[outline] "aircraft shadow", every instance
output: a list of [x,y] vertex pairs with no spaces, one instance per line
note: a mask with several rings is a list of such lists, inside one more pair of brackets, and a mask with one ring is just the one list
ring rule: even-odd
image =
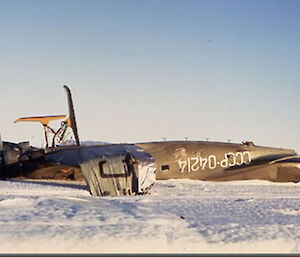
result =
[[70,188],[85,190],[89,190],[88,189],[87,185],[73,184],[65,183],[65,184],[52,181],[42,181],[24,180],[12,179],[8,179],[5,181],[18,182],[16,183],[32,184],[36,184],[40,185],[57,187]]

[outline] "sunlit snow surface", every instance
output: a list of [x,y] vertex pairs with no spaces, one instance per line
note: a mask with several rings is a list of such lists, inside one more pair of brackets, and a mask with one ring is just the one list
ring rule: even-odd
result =
[[48,181],[22,181],[10,180],[0,182],[0,252],[9,253],[126,253],[278,253],[286,252],[291,253],[300,253],[300,184],[288,183],[275,183],[264,181],[209,182],[186,180],[176,180],[156,181],[152,195],[142,196],[100,197],[92,197],[87,190],[84,182]]

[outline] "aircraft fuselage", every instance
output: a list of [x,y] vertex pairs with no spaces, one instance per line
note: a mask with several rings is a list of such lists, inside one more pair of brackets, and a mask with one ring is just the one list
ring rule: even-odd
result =
[[[287,149],[256,146],[251,143],[238,144],[215,142],[191,141],[176,141],[172,142],[158,142],[135,144],[141,147],[155,158],[157,170],[156,175],[156,179],[185,178],[203,180],[226,180],[249,179],[264,179],[276,181],[278,177],[278,169],[275,164],[271,164],[272,161],[289,156],[297,156],[294,150]],[[299,180],[300,176],[291,178],[286,177],[286,180]]]

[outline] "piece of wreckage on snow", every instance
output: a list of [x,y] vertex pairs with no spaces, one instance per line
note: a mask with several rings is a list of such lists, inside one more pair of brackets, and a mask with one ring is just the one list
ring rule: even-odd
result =
[[124,195],[147,194],[155,181],[155,176],[156,168],[154,158],[149,154],[144,152],[143,149],[133,145],[119,145],[88,146],[83,146],[79,148],[69,149],[61,149],[61,151],[55,151],[44,156],[43,162],[55,164],[59,159],[59,163],[63,163],[67,166],[79,166],[85,180],[92,195],[97,196],[101,195],[102,196],[109,195],[113,196]]
[[[255,146],[252,142],[246,141],[241,144],[217,142],[195,141],[173,141],[151,142],[131,144],[103,144],[88,146],[80,144],[76,123],[74,109],[70,89],[64,85],[68,96],[69,117],[61,122],[61,127],[56,130],[48,126],[52,120],[65,118],[65,115],[30,117],[21,118],[16,121],[29,121],[40,122],[44,127],[46,147],[42,148],[31,147],[28,142],[16,144],[4,142],[1,149],[0,170],[2,178],[16,177],[44,179],[62,179],[85,180],[92,195],[112,195],[143,194],[148,193],[156,179],[180,179],[184,178],[211,181],[224,181],[257,179],[278,182],[300,182],[300,157],[294,150],[259,146]],[[67,140],[68,130],[74,135],[76,145],[69,145]],[[48,139],[49,133],[53,138]]]

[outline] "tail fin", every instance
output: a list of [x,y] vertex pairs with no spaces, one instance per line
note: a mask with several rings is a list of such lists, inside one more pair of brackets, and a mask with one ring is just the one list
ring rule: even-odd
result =
[[71,91],[68,86],[64,85],[63,87],[64,87],[67,93],[68,101],[69,115],[71,126],[72,129],[75,137],[76,143],[79,147],[80,143],[80,142],[78,134],[77,126],[75,117],[75,113],[72,98]]

